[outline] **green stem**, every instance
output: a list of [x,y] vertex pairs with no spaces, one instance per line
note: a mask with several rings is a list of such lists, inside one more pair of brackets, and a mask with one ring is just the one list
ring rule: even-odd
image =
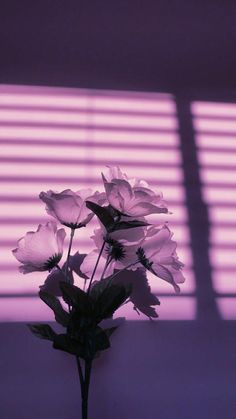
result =
[[79,357],[77,355],[76,358],[77,364],[79,375],[81,387],[81,391],[82,391],[82,387],[84,383],[84,381],[82,369]]
[[104,240],[98,256],[93,272],[91,277],[87,291],[88,295],[89,294],[91,286],[94,276],[96,272],[97,267],[103,251],[105,246],[105,242],[106,244],[105,240]]
[[71,249],[74,235],[75,231],[75,229],[71,228],[71,231],[70,238],[68,251],[67,258],[65,266],[65,271],[66,277],[68,277],[69,261]]
[[88,401],[89,389],[91,373],[92,362],[90,359],[89,361],[85,361],[85,374],[83,386],[82,395],[82,419],[88,419]]
[[107,267],[108,267],[112,260],[112,257],[109,257],[108,255],[108,257],[105,264],[102,274],[100,280],[102,280],[106,271]]

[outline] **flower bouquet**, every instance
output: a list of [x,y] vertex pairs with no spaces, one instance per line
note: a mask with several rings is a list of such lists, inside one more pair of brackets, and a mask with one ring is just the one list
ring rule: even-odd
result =
[[[89,189],[75,192],[68,189],[59,193],[51,191],[40,193],[39,197],[46,205],[47,213],[70,230],[70,236],[68,249],[64,264],[60,265],[63,254],[63,245],[66,233],[64,228],[59,228],[54,220],[39,226],[36,232],[29,232],[19,240],[17,248],[12,252],[21,265],[18,269],[24,274],[36,271],[49,271],[44,284],[40,287],[39,296],[54,312],[56,322],[64,328],[63,333],[56,333],[49,324],[41,323],[28,325],[32,333],[40,338],[52,341],[53,347],[71,354],[76,358],[81,388],[82,419],[88,419],[88,396],[92,364],[102,351],[110,347],[110,339],[117,326],[113,318],[115,312],[126,303],[132,304],[137,313],[141,312],[151,319],[158,317],[155,306],[160,304],[159,300],[151,291],[146,275],[146,271],[171,284],[176,292],[181,291],[178,284],[184,282],[182,271],[183,264],[179,261],[176,252],[176,242],[172,240],[172,234],[167,224],[150,224],[147,217],[151,214],[167,214],[168,210],[161,193],[155,193],[144,180],[129,179],[118,167],[109,167],[107,172],[102,177],[105,192],[93,192]],[[92,237],[96,248],[86,255],[78,252],[72,256],[71,249],[75,233],[86,226],[95,215],[98,225]]]

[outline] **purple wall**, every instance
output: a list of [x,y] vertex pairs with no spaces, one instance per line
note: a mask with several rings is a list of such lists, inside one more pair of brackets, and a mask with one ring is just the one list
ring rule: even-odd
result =
[[[112,338],[112,349],[103,354],[102,358],[96,361],[91,382],[91,396],[90,401],[91,419],[119,419],[123,418],[136,419],[170,419],[174,417],[184,419],[235,418],[235,327],[233,322],[209,322],[206,318],[205,322],[127,322]],[[0,350],[1,382],[0,400],[1,404],[0,418],[29,419],[33,418],[42,419],[80,419],[80,404],[79,383],[73,357],[52,349],[47,342],[39,341],[31,336],[25,326],[20,324],[1,324],[2,345]]]
[[[181,159],[181,178],[176,178],[185,192],[184,205],[186,205],[188,221],[181,219],[187,230],[187,235],[182,235],[182,247],[187,236],[193,252],[190,257],[195,277],[183,294],[183,298],[192,298],[195,303],[192,319],[174,321],[173,315],[168,321],[146,322],[128,321],[113,337],[113,347],[96,362],[91,385],[91,419],[190,419],[235,419],[236,396],[235,383],[236,370],[235,303],[235,194],[235,112],[229,107],[236,102],[235,80],[236,56],[234,52],[236,32],[235,20],[236,12],[235,1],[202,3],[194,1],[145,0],[137,3],[130,0],[120,1],[86,2],[58,0],[56,4],[48,0],[37,4],[29,0],[7,2],[1,7],[0,32],[2,41],[0,75],[0,84],[55,86],[132,91],[167,92],[174,97],[178,122],[179,152]],[[1,341],[0,350],[0,419],[75,419],[80,417],[79,387],[73,358],[51,349],[47,342],[40,342],[30,334],[23,323],[4,323],[0,324]],[[10,201],[11,189],[7,185],[1,192],[1,260],[2,264],[0,314],[3,321],[26,320],[24,300],[21,306],[16,307],[21,284],[16,277],[13,288],[7,259],[15,237],[14,224],[11,219],[11,235],[4,211]],[[2,180],[8,176],[17,190],[19,175],[16,170],[18,155],[3,154],[3,146],[13,149],[19,146],[19,140],[1,135],[1,165],[15,168],[15,174],[2,170]],[[166,290],[162,290],[163,316],[177,312],[170,304],[175,301]],[[197,109],[198,102],[215,102],[224,110],[211,112],[205,108]],[[4,114],[1,120],[1,132],[14,128],[19,137],[19,124],[6,121]],[[12,197],[12,210],[18,202],[29,204],[36,202],[25,195],[21,199]],[[34,293],[32,281],[28,279],[24,284],[32,298]],[[22,166],[29,168],[26,155],[20,157]],[[15,293],[15,299],[9,311],[8,299]],[[39,137],[36,149],[43,149],[44,143]],[[27,150],[27,138],[21,137],[24,144]],[[67,140],[67,145],[73,146],[73,140]],[[39,155],[34,163],[41,164]],[[163,169],[169,168],[165,159]],[[46,146],[54,146],[51,139]],[[162,148],[159,142],[155,152]],[[53,166],[53,156],[48,163]],[[20,221],[16,215],[15,226]],[[164,305],[165,298],[170,300]]]

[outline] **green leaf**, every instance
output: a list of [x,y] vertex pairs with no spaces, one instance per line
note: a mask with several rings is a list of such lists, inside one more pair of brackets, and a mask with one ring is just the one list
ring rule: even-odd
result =
[[88,294],[83,291],[78,287],[75,287],[77,286],[65,282],[61,282],[60,287],[62,292],[63,298],[67,304],[71,306],[79,312],[85,315],[91,313],[92,309],[92,302]]
[[137,220],[133,220],[131,221],[120,221],[114,224],[112,231],[114,231],[128,229],[140,227],[151,225],[149,223],[142,221]]
[[54,337],[53,343],[53,347],[56,349],[58,349],[74,355],[80,356],[83,354],[83,350],[80,344],[77,340],[73,339],[69,336],[66,334],[59,334]]
[[55,317],[56,321],[60,324],[66,328],[69,322],[69,315],[63,308],[58,298],[55,296],[44,291],[40,290],[39,295],[42,300],[53,310]]
[[86,206],[96,215],[107,230],[110,230],[111,226],[113,226],[114,222],[114,219],[107,208],[101,206],[90,201],[86,201]]
[[139,268],[134,271],[130,270],[120,271],[116,270],[115,273],[116,275],[112,283],[123,285],[127,284],[131,284],[132,288],[132,292],[130,296],[130,302],[134,304],[135,307],[149,318],[157,318],[158,316],[154,307],[151,306],[155,306],[160,305],[160,302],[155,294],[151,290],[146,274],[146,270],[143,268]]
[[56,334],[54,331],[49,325],[45,324],[27,324],[27,325],[33,334],[39,338],[47,340],[54,341],[55,336],[56,338]]
[[107,328],[108,329],[103,329],[104,333],[108,336],[108,339],[118,327],[119,326],[113,326],[115,327]]
[[93,313],[89,313],[88,315],[84,315],[80,312],[77,310],[73,310],[70,314],[70,320],[68,325],[67,332],[73,336],[74,338],[78,338],[92,328],[93,328],[96,323],[96,318]]
[[113,284],[109,284],[104,289],[97,299],[95,305],[96,310],[99,321],[103,319],[111,317],[114,313],[125,301],[130,295],[132,290],[130,286],[117,285]]
[[104,330],[97,326],[95,336],[94,338],[95,342],[95,351],[101,351],[109,348],[110,347],[109,336],[106,334]]
[[104,291],[109,285],[109,281],[108,279],[104,279],[99,281],[94,281],[92,284],[92,286],[89,294],[91,298],[95,301],[99,298]]

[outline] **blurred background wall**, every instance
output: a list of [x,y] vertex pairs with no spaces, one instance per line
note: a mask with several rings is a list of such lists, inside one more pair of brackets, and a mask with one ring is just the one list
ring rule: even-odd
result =
[[[11,1],[2,5],[0,32],[2,38],[0,76],[0,226],[0,270],[0,328],[2,339],[0,363],[1,371],[1,419],[55,418],[60,419],[79,418],[80,400],[78,381],[73,358],[53,350],[44,342],[37,341],[25,328],[25,321],[53,319],[37,298],[38,285],[45,279],[39,274],[20,275],[11,253],[18,238],[48,218],[37,196],[41,190],[89,187],[100,188],[100,173],[106,165],[119,165],[130,175],[146,179],[153,187],[162,190],[172,214],[168,218],[178,244],[178,254],[185,264],[186,281],[179,296],[175,296],[171,289],[150,276],[149,281],[161,301],[158,321],[150,322],[130,309],[127,313],[128,320],[113,337],[114,346],[96,363],[91,386],[91,419],[134,418],[141,419],[198,418],[235,419],[235,353],[236,285],[235,281],[236,129],[236,95],[235,78],[236,60],[234,52],[236,7],[234,2],[222,2],[142,1],[127,1],[117,2],[47,1],[41,4]],[[75,244],[87,252],[92,247],[88,237],[94,226],[92,222],[88,232],[77,237]]]

